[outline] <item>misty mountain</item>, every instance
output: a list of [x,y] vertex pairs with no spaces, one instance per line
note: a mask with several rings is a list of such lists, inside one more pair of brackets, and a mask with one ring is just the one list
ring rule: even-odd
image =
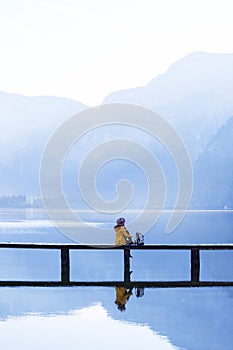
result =
[[116,102],[137,104],[151,109],[162,115],[177,129],[187,146],[192,159],[195,160],[201,154],[205,147],[223,123],[229,119],[233,111],[233,54],[209,54],[201,52],[196,52],[184,57],[172,65],[164,74],[160,75],[149,82],[147,86],[114,92],[105,98],[104,103],[112,103]]
[[1,152],[0,157],[0,195],[9,194],[17,194],[38,195],[39,191],[39,170],[41,155],[50,137],[59,125],[71,116],[86,108],[86,106],[76,101],[63,98],[46,96],[28,97],[8,93],[0,92],[0,128],[1,132],[0,143],[0,148]]
[[[147,107],[154,110],[165,117],[177,130],[186,144],[194,165],[194,191],[192,207],[223,207],[231,203],[231,168],[232,160],[231,155],[232,145],[231,122],[227,124],[233,114],[233,54],[209,54],[198,52],[187,56],[172,65],[167,72],[153,79],[147,86],[115,92],[105,98],[104,103],[131,103]],[[49,139],[59,125],[71,116],[86,108],[86,106],[76,101],[55,97],[28,97],[0,92],[0,128],[1,132],[0,143],[0,196],[7,195],[24,194],[30,196],[39,194],[39,170],[42,153]],[[131,131],[129,127],[115,126],[92,131],[88,134],[86,139],[75,147],[64,168],[64,186],[68,196],[73,195],[79,200],[76,195],[77,181],[77,159],[80,163],[86,154],[98,144],[104,141],[114,139],[118,137],[129,138],[148,148],[157,158],[163,169],[166,179],[169,198],[166,205],[172,207],[177,194],[177,188],[178,180],[175,165],[169,157],[166,150],[161,144],[152,142],[152,136],[143,134],[137,130]],[[114,191],[115,185],[122,178],[129,178],[133,182],[136,189],[137,197],[134,203],[139,202],[145,196],[143,187],[145,183],[137,169],[131,165],[125,166],[125,162],[108,164],[97,179],[97,184],[103,197],[109,200],[115,199],[116,195]]]
[[202,208],[215,208],[219,209],[228,208],[233,208],[233,155],[232,151],[233,133],[233,117],[231,117],[220,129],[208,144],[204,152],[200,156],[195,165],[194,170],[194,191],[192,203],[192,206]]

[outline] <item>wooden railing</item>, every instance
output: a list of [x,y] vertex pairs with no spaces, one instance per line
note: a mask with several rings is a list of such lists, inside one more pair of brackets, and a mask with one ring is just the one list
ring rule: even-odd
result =
[[[38,243],[0,243],[0,249],[4,248],[19,249],[35,249],[60,250],[61,264],[61,277],[60,281],[0,281],[0,286],[72,286],[117,286],[124,285],[128,287],[195,287],[218,286],[233,286],[233,281],[200,281],[200,251],[207,250],[233,250],[233,244],[211,244],[169,245],[145,245],[141,246],[135,245],[120,246],[110,245],[96,245],[62,244]],[[131,250],[187,250],[191,252],[190,257],[190,281],[131,281],[130,260],[130,254]],[[124,254],[124,281],[104,281],[94,282],[88,281],[84,282],[72,281],[70,279],[70,250],[123,250]]]

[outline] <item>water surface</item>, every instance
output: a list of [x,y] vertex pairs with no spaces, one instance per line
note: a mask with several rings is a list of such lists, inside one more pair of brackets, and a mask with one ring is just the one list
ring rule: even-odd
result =
[[[116,349],[123,347],[137,349],[148,348],[146,349],[230,350],[233,342],[232,328],[233,324],[233,287],[203,288],[145,288],[139,297],[136,289],[132,290],[125,306],[125,310],[121,311],[116,303],[117,289],[113,287],[102,287],[18,288],[1,287],[0,292],[0,335],[2,348],[7,349],[75,349],[79,348]],[[175,232],[169,236],[164,233],[169,213],[165,213],[154,228],[145,236],[146,243],[233,243],[232,212],[190,212]],[[60,279],[60,251],[0,249],[0,280],[13,280],[56,281]],[[0,242],[45,242],[66,243],[71,241],[51,225],[43,211],[23,210],[0,211]],[[133,251],[131,260],[132,280],[141,281],[145,280],[160,281],[185,280],[190,279],[190,259],[189,252],[167,251]],[[102,281],[123,280],[123,257],[121,251],[71,251],[71,279],[75,281]],[[233,252],[201,252],[201,280],[233,280]],[[106,225],[111,229],[114,222],[104,222],[88,213],[84,213],[93,224]]]

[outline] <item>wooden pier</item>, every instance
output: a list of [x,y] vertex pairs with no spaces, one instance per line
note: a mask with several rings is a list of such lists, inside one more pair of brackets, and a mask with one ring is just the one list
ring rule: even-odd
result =
[[[84,286],[126,286],[127,288],[132,287],[163,288],[188,287],[200,287],[223,286],[233,286],[233,281],[200,281],[200,252],[206,250],[212,251],[221,250],[233,250],[233,244],[211,244],[173,245],[161,245],[157,244],[140,246],[136,245],[119,246],[111,245],[97,245],[65,244],[35,243],[0,243],[0,249],[4,249],[8,248],[13,249],[17,249],[60,250],[61,278],[59,281],[0,281],[0,286]],[[180,250],[178,251],[186,250],[190,251],[190,280],[186,281],[131,281],[130,260],[131,250]],[[95,282],[87,281],[83,282],[73,281],[70,280],[70,250],[103,250],[123,250],[124,256],[124,281],[103,281]]]

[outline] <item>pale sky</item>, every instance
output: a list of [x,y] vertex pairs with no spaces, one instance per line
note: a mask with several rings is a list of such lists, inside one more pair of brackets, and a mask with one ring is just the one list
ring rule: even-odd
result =
[[0,0],[0,90],[32,96],[37,95],[50,95],[71,98],[91,106],[101,103],[105,96],[116,90],[146,85],[151,79],[165,72],[170,65],[182,57],[195,51],[201,51],[213,53],[222,53],[233,52],[233,23],[232,19],[233,11],[233,0],[92,0]]

